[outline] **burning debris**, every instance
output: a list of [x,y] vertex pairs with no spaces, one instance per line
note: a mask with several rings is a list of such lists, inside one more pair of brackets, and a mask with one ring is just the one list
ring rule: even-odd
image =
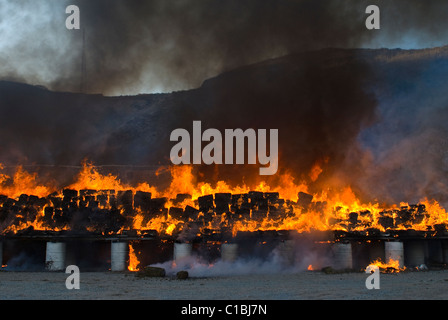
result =
[[387,263],[383,262],[379,259],[374,261],[369,265],[379,267],[380,272],[385,273],[394,273],[406,270],[406,267],[402,267],[401,268],[400,263],[398,260],[390,259]]
[[[201,196],[193,200],[190,195],[178,194],[173,200],[165,197],[153,198],[150,192],[127,190],[99,190],[85,189],[79,190],[65,189],[58,193],[52,193],[46,197],[22,194],[18,199],[12,199],[6,196],[0,196],[0,220],[3,234],[16,233],[25,234],[34,230],[69,231],[76,233],[90,232],[106,235],[117,234],[131,230],[141,231],[154,230],[164,235],[183,235],[190,230],[197,230],[201,234],[217,232],[229,232],[234,234],[238,231],[244,231],[294,229],[310,231],[314,225],[318,229],[322,227],[332,230],[359,231],[420,229],[436,232],[445,232],[445,223],[430,225],[431,217],[424,204],[402,206],[396,209],[384,210],[371,210],[352,211],[343,206],[329,207],[329,203],[309,200],[313,197],[300,191],[297,201],[281,199],[278,192],[269,192],[251,191],[237,194],[227,193],[218,193]],[[308,218],[317,220],[312,222],[304,220]]]
[[[117,176],[100,174],[94,165],[85,163],[75,182],[58,191],[40,184],[37,176],[20,168],[12,178],[4,174],[0,200],[0,218],[1,238],[7,244],[6,251],[11,252],[8,241],[46,241],[45,269],[60,270],[65,262],[65,252],[76,250],[77,242],[95,241],[111,243],[98,245],[99,250],[110,250],[110,271],[140,271],[157,262],[171,274],[184,269],[194,276],[202,273],[211,274],[218,272],[210,270],[213,266],[225,274],[230,265],[238,266],[239,272],[262,272],[267,269],[292,270],[295,266],[307,270],[324,270],[328,262],[334,272],[362,269],[372,261],[383,272],[396,272],[421,268],[428,260],[428,248],[437,253],[439,265],[448,258],[445,244],[447,213],[437,202],[425,200],[417,204],[401,203],[395,207],[361,202],[350,188],[332,192],[311,193],[305,184],[295,184],[289,176],[284,176],[280,187],[270,187],[264,182],[252,187],[246,185],[233,187],[220,180],[215,186],[195,181],[191,166],[170,167],[171,183],[164,191],[147,184],[132,186],[122,183]],[[269,256],[269,263],[262,260],[243,260],[254,255]],[[150,250],[166,260],[161,261],[145,256]],[[29,194],[19,192],[24,183]],[[15,260],[9,257],[7,262],[13,267]],[[433,240],[442,241],[439,249]],[[63,249],[52,252],[53,247]]]
[[[293,230],[298,232],[323,231],[338,231],[368,234],[383,232],[399,232],[405,230],[415,230],[443,234],[446,230],[447,212],[436,202],[425,201],[411,205],[403,203],[398,206],[384,207],[377,204],[362,204],[349,188],[334,194],[312,194],[302,191],[298,191],[295,198],[290,196],[296,190],[304,189],[302,185],[294,185],[286,193],[289,197],[283,198],[281,189],[272,190],[262,183],[253,191],[248,186],[233,188],[220,181],[215,189],[210,184],[196,184],[191,181],[191,167],[177,167],[172,170],[173,179],[169,189],[161,192],[147,185],[141,185],[136,188],[121,184],[117,177],[100,175],[92,165],[85,165],[79,176],[79,181],[59,192],[52,192],[45,196],[22,193],[16,198],[6,195],[0,195],[0,222],[2,235],[25,234],[37,231],[59,231],[75,233],[92,233],[100,235],[109,235],[133,232],[138,235],[152,231],[176,239],[190,240],[194,237],[219,233],[231,237],[242,231]],[[92,189],[91,186],[109,186],[115,188],[99,189]],[[37,186],[36,191],[45,187]]]

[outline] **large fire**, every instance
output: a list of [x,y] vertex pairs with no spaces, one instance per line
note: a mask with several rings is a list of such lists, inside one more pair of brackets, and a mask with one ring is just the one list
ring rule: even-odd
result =
[[[333,190],[310,194],[309,189],[305,183],[295,183],[293,177],[287,174],[282,175],[279,183],[275,187],[262,182],[254,186],[244,185],[232,186],[224,181],[218,181],[214,185],[202,182],[196,182],[192,166],[173,166],[169,168],[172,179],[170,185],[162,190],[145,182],[132,186],[121,182],[117,176],[101,174],[93,164],[84,163],[74,183],[61,190],[55,190],[39,183],[37,175],[18,167],[14,175],[0,174],[0,225],[2,233],[15,232],[26,229],[59,231],[70,229],[70,218],[63,215],[66,211],[76,215],[86,207],[96,214],[89,218],[90,224],[85,228],[89,231],[100,231],[94,229],[101,225],[101,214],[112,212],[112,220],[119,228],[112,227],[99,230],[104,233],[119,233],[125,230],[155,230],[161,234],[173,235],[194,224],[200,232],[228,229],[234,235],[240,231],[293,230],[301,232],[332,230],[359,231],[375,228],[382,231],[389,229],[400,230],[412,229],[417,230],[433,230],[438,225],[445,225],[448,221],[447,212],[437,201],[422,199],[419,204],[413,205],[402,203],[398,205],[386,206],[379,203],[362,203],[349,186],[337,191]],[[316,164],[309,175],[314,181],[323,170]],[[151,202],[150,208],[146,205]]]
[[378,259],[369,264],[379,268],[380,272],[387,273],[394,273],[406,270],[406,267],[401,267],[399,261],[394,259],[389,259],[386,263]]

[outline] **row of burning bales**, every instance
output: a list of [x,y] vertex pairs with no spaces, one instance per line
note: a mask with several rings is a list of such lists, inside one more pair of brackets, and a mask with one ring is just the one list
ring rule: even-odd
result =
[[[281,199],[276,192],[260,192],[254,191],[242,194],[220,193],[193,198],[188,194],[178,194],[174,199],[162,198],[153,198],[149,192],[127,190],[123,191],[107,190],[65,190],[42,197],[24,194],[16,199],[0,196],[0,229],[3,240],[2,246],[8,252],[8,244],[21,239],[32,239],[46,243],[46,261],[53,265],[52,270],[61,270],[65,264],[66,246],[78,247],[83,240],[108,242],[112,271],[120,271],[126,269],[132,249],[130,243],[140,240],[150,246],[153,241],[160,241],[156,248],[173,246],[173,257],[188,256],[201,238],[209,254],[211,246],[219,245],[219,255],[231,261],[236,259],[237,252],[242,252],[243,244],[252,252],[259,245],[269,243],[284,256],[290,256],[302,248],[309,247],[309,241],[297,240],[290,231],[282,230],[282,219],[295,218],[299,207],[301,213],[323,211],[327,203],[313,200],[312,195],[299,191],[297,201]],[[416,231],[411,229],[429,217],[425,205],[419,204],[383,211],[374,219],[372,213],[366,210],[358,212],[349,212],[342,218],[328,222],[336,227],[325,231],[332,233],[319,238],[312,238],[312,247],[318,251],[328,246],[335,264],[342,268],[351,268],[354,264],[352,257],[364,256],[366,264],[374,257],[397,262],[396,268],[402,268],[407,260],[407,265],[415,267],[426,262],[428,256],[437,256],[437,263],[444,264],[448,262],[448,241],[444,224],[428,226],[427,230]],[[232,227],[240,222],[259,222],[249,231],[239,231],[236,235]],[[278,223],[278,228],[263,229],[261,222],[267,218]],[[156,230],[147,227],[154,227],[153,220],[159,220],[162,226]],[[142,251],[155,251],[154,247]],[[247,237],[248,232],[253,235]]]
[[[127,190],[123,191],[107,190],[78,190],[65,189],[60,193],[54,193],[44,198],[23,194],[17,199],[13,199],[0,195],[0,224],[4,234],[28,233],[34,231],[34,226],[41,226],[48,230],[69,230],[73,232],[81,232],[86,231],[108,235],[120,233],[124,230],[133,229],[136,216],[140,215],[143,219],[139,222],[139,226],[146,226],[153,220],[157,219],[161,221],[178,221],[175,230],[167,228],[160,228],[161,235],[170,235],[181,232],[183,228],[201,229],[204,233],[213,232],[207,226],[213,227],[220,232],[227,232],[234,221],[257,221],[267,217],[274,219],[285,218],[294,215],[294,206],[298,205],[303,208],[311,206],[323,206],[320,202],[312,203],[312,196],[301,192],[297,203],[279,198],[279,194],[275,192],[267,193],[252,191],[245,194],[217,193],[213,195],[204,195],[193,201],[191,194],[177,194],[175,199],[161,198],[153,198],[149,192]],[[225,219],[221,219],[223,214],[227,214]],[[27,225],[31,227],[22,228]]]
[[[140,217],[138,227],[143,229],[147,226],[151,226],[162,236],[175,236],[185,230],[195,230],[203,234],[214,232],[225,233],[232,232],[232,227],[238,222],[260,222],[268,218],[276,223],[281,230],[282,220],[296,216],[298,207],[302,213],[311,212],[323,212],[327,203],[313,200],[313,196],[299,191],[297,201],[280,199],[278,192],[261,192],[253,191],[243,194],[220,193],[202,196],[193,201],[190,194],[177,194],[176,199],[160,198],[152,198],[149,192],[127,190],[123,191],[107,190],[77,190],[65,189],[61,192],[50,194],[46,198],[23,194],[15,200],[0,194],[0,235],[17,235],[31,233],[38,230],[55,231],[69,231],[75,233],[89,232],[104,235],[116,234],[135,229],[136,216]],[[399,209],[382,211],[375,219],[368,210],[346,214],[344,219],[335,219],[327,222],[336,230],[367,230],[374,225],[384,230],[397,228],[410,229],[425,219],[429,214],[423,204],[399,207]],[[429,227],[438,231],[444,231],[446,226],[442,224]],[[162,223],[157,226],[150,223],[156,219]],[[275,223],[269,228],[275,230]]]

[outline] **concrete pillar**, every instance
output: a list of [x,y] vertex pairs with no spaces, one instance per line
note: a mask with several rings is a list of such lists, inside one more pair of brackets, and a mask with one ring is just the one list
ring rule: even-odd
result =
[[420,267],[419,266],[425,263],[425,242],[422,240],[409,240],[411,241],[406,241],[404,245],[405,261],[405,265],[410,268]]
[[353,265],[351,244],[349,243],[343,243],[337,242],[339,243],[335,243],[332,245],[333,259],[333,268],[338,270],[345,269],[352,269]]
[[404,251],[403,242],[397,241],[387,241],[384,243],[385,251],[385,263],[387,263],[391,260],[395,260],[399,262],[399,268],[403,268],[404,266]]
[[443,263],[448,264],[448,240],[442,240],[442,249]]
[[428,252],[427,256],[428,256],[427,262],[428,264],[439,265],[443,264],[444,259],[444,255],[442,241],[443,240],[433,239],[427,242],[428,246],[427,245]]
[[232,262],[236,261],[238,256],[238,244],[232,243],[223,243],[221,246],[221,257],[223,261]]
[[190,243],[174,243],[173,260],[176,262],[183,260],[188,257],[191,256],[192,250],[192,244]]
[[295,260],[295,241],[293,240],[285,240],[280,243],[277,247],[278,253],[281,260],[283,264],[287,265],[285,266],[290,266],[294,264]]
[[385,243],[382,241],[372,241],[368,243],[369,255],[369,263],[378,260],[384,261],[388,259],[386,258],[385,257]]
[[46,269],[49,271],[60,271],[65,270],[66,266],[66,244],[62,242],[47,242],[46,245]]
[[128,242],[124,241],[112,241],[111,244],[111,271],[123,271],[127,270],[128,248]]

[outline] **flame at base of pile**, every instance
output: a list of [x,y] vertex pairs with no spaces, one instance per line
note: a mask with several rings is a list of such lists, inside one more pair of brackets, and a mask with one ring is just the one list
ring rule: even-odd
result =
[[398,260],[390,259],[386,262],[388,263],[383,262],[379,259],[370,263],[371,266],[375,266],[379,268],[380,272],[389,273],[393,273],[402,271],[406,270],[406,267],[400,267],[400,264]]

